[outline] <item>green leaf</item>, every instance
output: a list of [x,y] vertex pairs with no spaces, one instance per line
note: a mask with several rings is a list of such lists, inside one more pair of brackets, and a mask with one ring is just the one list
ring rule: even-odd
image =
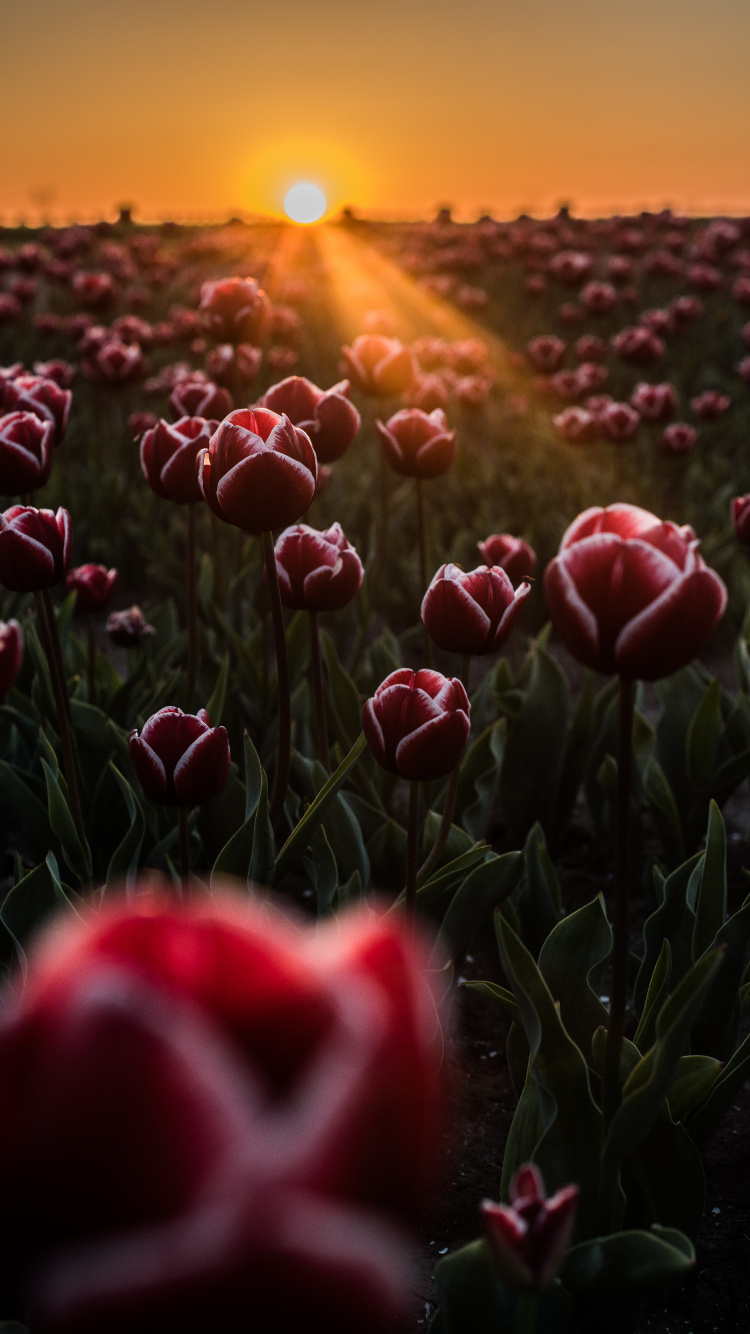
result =
[[54,858],[50,855],[47,860],[36,867],[13,886],[6,896],[0,909],[0,920],[12,938],[16,949],[23,977],[26,978],[27,968],[26,950],[33,936],[61,907],[74,912],[73,905],[61,889]]
[[585,1305],[601,1305],[611,1310],[624,1302],[629,1308],[636,1306],[652,1291],[668,1281],[684,1277],[695,1264],[695,1252],[688,1238],[675,1229],[667,1229],[654,1224],[648,1232],[639,1230],[625,1231],[587,1241],[573,1247],[568,1251],[562,1273],[563,1284]]
[[0,799],[9,810],[16,816],[30,840],[33,847],[40,851],[47,852],[53,840],[53,836],[47,810],[44,805],[27,786],[24,775],[5,760],[0,760]]
[[718,679],[713,679],[707,688],[699,705],[690,721],[685,744],[686,762],[688,778],[695,789],[699,790],[707,786],[714,770],[720,738],[722,733],[721,688]]
[[217,889],[220,877],[228,876],[247,881],[252,856],[255,826],[255,809],[249,816],[230,838],[221,850],[215,860],[211,872],[210,881],[212,889]]
[[681,1057],[677,1069],[677,1073],[669,1089],[668,1100],[670,1115],[675,1122],[684,1121],[688,1114],[706,1100],[722,1068],[722,1063],[714,1057],[695,1054]]
[[710,1140],[750,1073],[750,1033],[738,1048],[718,1076],[707,1099],[690,1120],[688,1128],[691,1137],[699,1150],[704,1153]]
[[567,1031],[585,1055],[590,1051],[592,1035],[597,1028],[608,1023],[608,1011],[599,999],[612,946],[612,935],[601,893],[596,899],[561,920],[546,938],[539,955],[539,969],[551,993],[559,1003],[561,1017]]
[[461,983],[462,987],[493,1001],[512,1022],[520,1023],[520,1016],[518,1006],[513,993],[498,984],[480,980],[468,980]]
[[111,856],[107,870],[106,889],[121,880],[127,885],[133,884],[138,868],[138,862],[145,832],[145,819],[139,802],[131,786],[110,760],[109,767],[124,799],[129,817],[129,827],[120,843]]
[[273,829],[269,818],[267,781],[265,771],[261,773],[261,787],[258,803],[254,817],[253,842],[250,863],[248,871],[248,882],[253,884],[271,886],[274,882],[277,871],[275,860],[275,850]]
[[660,904],[644,923],[645,951],[635,984],[635,1013],[642,1014],[648,986],[665,939],[669,941],[672,958],[672,980],[676,983],[682,978],[691,964],[694,915],[687,903],[687,892],[691,877],[704,854],[695,855],[669,875],[663,885]]
[[523,865],[523,853],[510,852],[500,856],[495,856],[471,870],[454,895],[444,916],[435,950],[455,958],[467,949],[478,929],[491,917],[492,913],[513,891],[519,879]]
[[247,731],[245,731],[243,740],[245,776],[245,820],[248,821],[254,814],[257,807],[261,792],[263,772],[259,756]]
[[[477,1240],[439,1261],[435,1271],[439,1308],[429,1328],[431,1334],[515,1334],[521,1327],[519,1323],[518,1296],[498,1279],[489,1248],[484,1240]],[[572,1334],[576,1326],[572,1298],[559,1281],[555,1280],[537,1297],[535,1330],[548,1334]]]
[[501,778],[502,803],[515,845],[521,844],[536,819],[544,822],[553,808],[561,771],[566,740],[570,702],[570,691],[567,679],[558,663],[541,648],[537,648],[532,657],[528,688],[522,707],[510,727],[504,755]]
[[406,873],[407,837],[405,829],[392,817],[381,823],[379,828],[368,838],[366,847],[372,870],[373,883],[378,887],[390,889],[397,892],[403,889]]
[[711,948],[723,948],[724,962],[709,991],[704,1008],[696,1021],[693,1037],[697,1049],[725,1061],[732,1054],[742,1015],[740,991],[750,935],[750,897],[741,906],[717,932]]
[[559,883],[545,843],[543,830],[537,822],[530,830],[524,848],[525,874],[517,905],[521,928],[522,939],[534,955],[538,955],[544,941],[561,918],[561,905]]
[[230,656],[229,652],[225,652],[218,674],[215,687],[206,707],[213,727],[219,726],[222,719],[226,702],[229,676]]
[[656,1018],[668,996],[672,970],[671,959],[671,951],[669,941],[665,939],[650,980],[640,1020],[633,1039],[634,1044],[642,1054],[652,1047],[656,1039]]
[[48,813],[51,826],[59,841],[69,867],[82,883],[90,883],[92,871],[90,850],[87,843],[82,845],[59,780],[57,776],[45,759],[41,760],[47,786],[48,804]]
[[502,719],[490,725],[470,748],[461,767],[456,807],[462,825],[471,838],[477,840],[486,837],[498,797],[502,764],[507,732],[507,723]]
[[692,940],[692,956],[694,961],[710,948],[726,917],[727,890],[726,867],[726,838],[723,820],[718,806],[713,800],[710,805],[706,847],[702,862],[695,909],[695,921]]
[[361,733],[351,750],[318,794],[284,844],[279,854],[276,864],[276,881],[280,880],[300,860],[310,843],[315,832],[321,825],[331,804],[366,745],[364,733]]
[[341,663],[331,636],[325,631],[321,631],[320,638],[322,653],[331,687],[327,692],[329,701],[337,715],[348,743],[350,747],[357,738],[361,729],[361,708],[359,691],[355,682],[346,672]]
[[315,877],[315,886],[318,917],[324,917],[330,913],[338,885],[338,870],[335,856],[331,848],[324,828],[320,825],[313,837],[311,846]]
[[672,789],[661,766],[656,758],[652,757],[646,769],[644,777],[644,796],[659,834],[664,854],[670,867],[681,864],[685,858],[685,841],[678,806]]

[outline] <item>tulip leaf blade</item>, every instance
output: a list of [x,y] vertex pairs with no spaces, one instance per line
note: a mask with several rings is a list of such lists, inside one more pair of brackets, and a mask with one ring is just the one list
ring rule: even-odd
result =
[[710,681],[701,700],[690,721],[685,742],[685,751],[687,775],[693,787],[698,791],[704,789],[710,781],[715,765],[718,748],[722,730],[721,687],[717,678]]
[[500,790],[503,807],[514,843],[518,845],[523,842],[535,821],[546,823],[553,809],[562,768],[570,708],[570,689],[567,678],[559,665],[544,648],[537,646],[532,653],[527,690],[519,712],[509,727],[500,776]]
[[262,769],[260,794],[253,819],[253,838],[251,855],[247,874],[248,884],[270,886],[274,883],[275,869],[275,851],[274,836],[269,814],[268,789],[266,773]]
[[612,947],[612,934],[601,893],[587,904],[563,918],[554,927],[543,943],[538,960],[539,969],[552,994],[559,1003],[562,1022],[570,1035],[584,1054],[590,1050],[592,1036],[596,1029],[608,1023],[608,1012],[599,997]]
[[638,1026],[633,1038],[633,1043],[642,1054],[649,1050],[654,1044],[656,1035],[655,1030],[656,1018],[668,996],[672,969],[671,950],[669,941],[665,939],[652,973]]
[[669,1089],[668,1098],[669,1111],[673,1121],[677,1122],[684,1121],[688,1114],[706,1100],[722,1068],[722,1064],[717,1058],[698,1054],[691,1054],[679,1058],[677,1073]]
[[145,818],[139,802],[132,787],[110,759],[109,768],[120,790],[126,805],[129,821],[129,826],[121,841],[112,854],[108,865],[105,886],[105,890],[122,879],[128,887],[132,884],[137,871],[139,858],[145,832]]
[[244,732],[243,742],[245,777],[245,822],[249,821],[254,814],[260,798],[263,770],[257,751],[247,731]]
[[289,836],[280,851],[276,863],[275,878],[277,882],[297,864],[310,844],[315,831],[323,822],[330,806],[353,766],[359,758],[366,745],[364,733],[360,735],[344,759],[319,792]]
[[87,843],[82,845],[67,802],[62,790],[60,779],[46,760],[42,758],[42,765],[47,787],[49,820],[52,829],[59,840],[66,862],[82,884],[90,882],[92,871],[90,850]]
[[19,880],[7,894],[0,909],[0,920],[13,941],[23,977],[26,977],[27,967],[26,949],[35,933],[62,907],[74,910],[70,901],[58,888],[60,878],[53,874],[47,859]]
[[695,919],[692,940],[692,956],[695,961],[711,946],[726,917],[727,891],[726,858],[726,837],[724,823],[719,809],[715,801],[710,802],[706,847],[700,867],[700,873],[695,908]]
[[327,700],[333,707],[346,737],[346,745],[351,746],[359,734],[361,725],[361,708],[359,691],[355,682],[342,666],[332,638],[326,631],[321,631],[320,638],[321,646],[331,688],[327,692]]
[[220,725],[223,715],[226,702],[229,676],[230,656],[227,650],[223,656],[214,689],[206,706],[211,726],[215,727]]
[[668,1281],[684,1277],[695,1264],[695,1251],[689,1239],[679,1230],[653,1224],[650,1230],[629,1230],[585,1241],[574,1246],[567,1253],[561,1276],[565,1287],[581,1302],[594,1307],[601,1306],[602,1312],[612,1309],[615,1302],[619,1311],[626,1307],[634,1314],[639,1304],[651,1290]]
[[748,1034],[718,1075],[705,1102],[699,1107],[688,1123],[688,1130],[692,1139],[700,1151],[704,1152],[719,1123],[732,1104],[738,1092],[750,1075],[750,1034]]
[[30,839],[33,846],[41,851],[48,849],[52,840],[52,834],[47,810],[42,802],[29,787],[24,775],[3,758],[0,762],[0,798],[19,820]]
[[536,958],[542,945],[561,918],[561,903],[559,882],[547,849],[541,825],[537,822],[530,829],[524,847],[524,876],[517,903],[522,938]]
[[434,952],[447,953],[454,959],[468,948],[476,932],[487,918],[491,919],[492,913],[515,889],[522,871],[523,854],[511,851],[500,856],[493,855],[469,872],[452,897],[442,921]]

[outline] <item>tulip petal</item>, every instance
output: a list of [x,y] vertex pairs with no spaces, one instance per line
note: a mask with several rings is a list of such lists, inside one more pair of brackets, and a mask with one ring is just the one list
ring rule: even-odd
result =
[[432,718],[403,738],[396,748],[395,755],[398,771],[403,778],[426,780],[444,777],[455,767],[464,749],[469,734],[470,726],[468,715],[462,711],[453,711]]
[[662,679],[688,664],[705,646],[724,611],[727,599],[726,587],[714,571],[704,568],[674,580],[657,599],[652,602],[623,628],[615,644],[616,669],[624,676],[648,681]]
[[203,732],[185,751],[174,768],[174,784],[176,803],[181,806],[198,805],[216,795],[224,786],[229,772],[230,762],[229,744],[225,728],[218,727]]

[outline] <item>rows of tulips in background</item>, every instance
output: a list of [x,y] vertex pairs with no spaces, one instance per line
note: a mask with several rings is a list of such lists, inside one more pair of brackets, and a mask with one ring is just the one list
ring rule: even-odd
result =
[[[703,513],[740,605],[744,576],[726,493],[714,510],[715,470],[749,476],[735,445],[746,409],[735,391],[733,431],[721,436],[720,386],[692,396],[708,440],[674,417],[696,375],[697,341],[674,345],[679,374],[657,380],[668,340],[707,316],[688,292],[611,337],[615,355],[656,375],[608,401],[603,335],[579,333],[572,370],[560,330],[640,303],[634,284],[687,283],[716,295],[731,333],[750,286],[740,224],[659,217],[636,221],[436,224],[368,233],[436,299],[484,316],[491,297],[454,277],[520,261],[525,308],[512,330],[544,382],[532,381],[519,352],[494,358],[480,337],[398,339],[388,311],[370,311],[365,331],[340,348],[314,309],[325,283],[311,250],[279,277],[273,228],[199,232],[75,227],[1,246],[0,492],[12,502],[0,519],[2,808],[9,874],[0,913],[2,965],[27,982],[0,1034],[5,1154],[9,1255],[0,1311],[38,1330],[245,1328],[248,1308],[275,1328],[384,1329],[400,1311],[408,1278],[401,1227],[418,1216],[439,1130],[440,1034],[454,964],[477,939],[497,977],[469,984],[500,1010],[517,1104],[500,1181],[487,1181],[485,1238],[441,1262],[435,1332],[630,1328],[644,1295],[689,1270],[704,1199],[703,1152],[750,1070],[750,1045],[742,1039],[750,902],[730,913],[722,807],[750,774],[750,645],[739,634],[733,692],[696,661],[726,613],[727,587],[703,558],[682,506]],[[641,475],[671,506],[667,521],[636,503],[639,465],[598,472],[578,443],[633,440],[645,426],[676,468],[710,447],[703,472]],[[567,912],[554,866],[574,814],[591,822],[600,857],[614,865],[612,895]],[[555,504],[512,508],[501,477],[514,438],[517,473],[546,457]],[[271,907],[292,898],[331,922],[312,939],[277,921]],[[247,250],[279,289],[274,303],[254,277],[197,279],[206,267],[248,269]],[[558,330],[534,329],[556,283],[581,290],[548,319]],[[547,549],[562,502],[601,485],[603,503],[568,512]],[[736,496],[731,510],[740,544],[750,539],[750,497]],[[545,430],[550,393],[584,400]],[[115,1174],[94,1182],[91,1163],[126,1143]],[[132,1119],[153,1119],[145,1176]],[[38,929],[59,918],[38,963],[26,957]],[[646,912],[641,944],[631,928],[632,899]],[[196,1256],[194,1231],[209,1228],[216,1242]],[[84,1182],[79,1208],[66,1210],[72,1182]],[[125,1053],[121,1076],[107,1065],[113,1045]],[[325,389],[295,372],[320,367]],[[185,1140],[166,1151],[175,1118]]]

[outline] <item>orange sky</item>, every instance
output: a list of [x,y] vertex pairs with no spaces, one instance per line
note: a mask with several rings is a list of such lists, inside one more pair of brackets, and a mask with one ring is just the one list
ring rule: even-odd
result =
[[59,219],[110,212],[115,201],[134,200],[138,217],[224,217],[235,211],[279,209],[285,188],[305,177],[323,185],[334,208],[348,202],[369,215],[428,215],[440,201],[454,204],[458,216],[549,210],[563,199],[588,212],[649,206],[750,212],[750,95],[747,73],[750,27],[749,0],[522,0],[347,0],[273,0],[34,0],[2,0],[0,217],[37,219],[43,210]]

